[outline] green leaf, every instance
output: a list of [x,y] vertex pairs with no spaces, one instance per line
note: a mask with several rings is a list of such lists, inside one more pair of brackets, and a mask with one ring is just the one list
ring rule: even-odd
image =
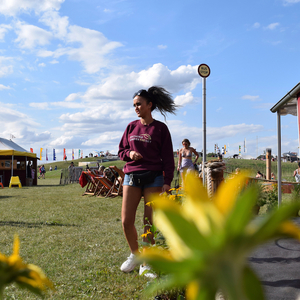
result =
[[269,213],[264,216],[265,217],[257,220],[261,222],[260,223],[256,231],[247,241],[249,246],[252,248],[271,239],[275,238],[282,235],[278,230],[280,226],[283,222],[288,220],[295,215],[295,214],[300,208],[300,202],[295,202],[280,207],[280,208]]
[[183,217],[176,212],[172,210],[164,210],[164,212],[163,212],[180,238],[186,245],[187,246],[192,249],[202,249],[202,251],[210,251],[211,247],[209,242],[206,237],[201,234],[195,224],[194,224]]
[[249,266],[245,266],[244,270],[243,271],[243,287],[248,300],[263,300],[265,299],[262,286],[259,279],[253,271]]
[[257,197],[257,189],[255,186],[251,186],[240,194],[232,211],[228,216],[225,226],[225,231],[231,236],[235,236],[243,232],[246,226],[253,217],[253,207],[256,201]]

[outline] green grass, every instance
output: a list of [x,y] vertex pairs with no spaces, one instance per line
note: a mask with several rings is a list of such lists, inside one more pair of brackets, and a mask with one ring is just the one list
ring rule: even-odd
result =
[[[12,252],[13,237],[16,232],[20,238],[20,255],[26,262],[35,264],[41,267],[55,284],[57,293],[48,295],[45,299],[140,299],[147,280],[138,275],[138,269],[130,274],[123,274],[119,269],[120,265],[129,254],[129,250],[122,231],[121,220],[121,197],[109,199],[81,196],[84,190],[77,184],[62,186],[57,185],[59,179],[47,178],[44,180],[40,179],[37,187],[10,188],[0,189],[0,223],[1,227],[0,236],[0,251],[9,256]],[[37,299],[34,295],[24,290],[11,286],[5,291],[6,299]],[[137,228],[142,234],[142,207],[140,205],[137,216]]]
[[[35,264],[41,267],[55,284],[57,292],[48,294],[47,299],[142,299],[143,290],[148,280],[138,275],[138,268],[130,274],[124,274],[118,268],[130,253],[122,231],[121,218],[121,197],[108,199],[85,196],[81,196],[84,190],[79,184],[59,185],[60,169],[68,166],[70,162],[61,162],[57,164],[59,170],[46,173],[46,180],[40,179],[37,187],[24,187],[20,189],[17,187],[0,189],[0,227],[0,252],[10,256],[12,252],[13,237],[16,232],[20,238],[20,255],[26,262]],[[232,171],[237,167],[250,170],[255,175],[257,169],[263,170],[265,163],[258,161],[231,160],[226,162],[227,171]],[[5,299],[37,299],[33,294],[10,285],[5,291]],[[136,222],[139,235],[142,234],[142,225],[143,205],[139,205]],[[295,164],[287,163],[283,165],[283,176],[290,174],[295,169]],[[106,166],[115,165],[121,168],[125,164],[120,161],[102,163]],[[78,166],[78,160],[74,162]],[[48,171],[49,163],[46,168]]]

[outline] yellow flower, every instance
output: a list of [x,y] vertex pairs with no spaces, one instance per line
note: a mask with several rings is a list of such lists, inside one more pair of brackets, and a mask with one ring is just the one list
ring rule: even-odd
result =
[[141,235],[141,237],[145,238],[150,234],[152,234],[152,232],[148,229],[147,228],[147,232]]
[[18,236],[15,236],[14,241],[13,251],[12,255],[8,257],[0,253],[0,299],[5,286],[15,281],[19,286],[27,288],[37,294],[40,294],[48,288],[54,289],[54,285],[46,276],[40,268],[34,265],[30,264],[26,264],[19,255],[19,246],[20,244]]
[[300,202],[295,202],[281,207],[262,218],[254,220],[252,210],[257,198],[257,188],[253,186],[245,188],[247,178],[245,174],[240,174],[220,185],[216,194],[210,200],[200,180],[192,175],[188,174],[184,183],[185,189],[185,203],[181,205],[166,198],[162,199],[154,198],[154,223],[163,234],[169,247],[168,251],[163,251],[159,248],[146,249],[139,259],[150,264],[154,270],[170,275],[166,279],[151,289],[170,289],[174,287],[187,287],[187,299],[214,299],[216,293],[220,288],[230,300],[239,300],[244,299],[253,300],[264,299],[263,291],[258,279],[249,266],[247,258],[254,248],[268,240],[283,236],[300,238],[300,229],[288,220],[294,213],[300,209]]

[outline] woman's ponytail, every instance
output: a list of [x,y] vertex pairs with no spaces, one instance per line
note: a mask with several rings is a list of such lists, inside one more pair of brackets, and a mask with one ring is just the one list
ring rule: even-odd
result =
[[155,86],[153,86],[148,89],[149,99],[152,103],[152,109],[150,110],[158,109],[162,115],[166,118],[165,112],[166,113],[170,113],[175,114],[176,108],[179,107],[175,104],[173,99],[171,95],[168,91],[161,87]]

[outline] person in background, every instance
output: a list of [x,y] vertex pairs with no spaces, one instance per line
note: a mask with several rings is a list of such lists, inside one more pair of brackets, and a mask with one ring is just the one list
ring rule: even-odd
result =
[[41,178],[44,179],[45,179],[45,174],[46,172],[45,167],[46,166],[42,165],[41,170]]
[[[192,147],[190,147],[190,142],[188,139],[184,139],[182,142],[183,148],[182,147],[179,151],[179,155],[178,166],[177,170],[180,171],[182,179],[183,181],[183,176],[184,172],[188,173],[195,170],[194,164],[195,165],[196,164],[199,157],[199,155],[196,150]],[[192,160],[192,156],[193,152],[195,154],[195,158],[194,163]]]
[[100,167],[99,165],[98,174],[101,176],[105,175],[104,174],[105,167],[102,165]]
[[[142,197],[144,197],[144,234],[152,223],[152,208],[146,205],[150,200],[152,194],[169,192],[174,172],[174,157],[171,136],[167,127],[165,124],[153,118],[152,113],[156,108],[165,118],[165,113],[175,113],[176,106],[171,96],[164,88],[154,86],[146,90],[140,90],[133,95],[133,104],[136,114],[139,119],[129,123],[120,141],[118,154],[121,160],[127,161],[124,167],[125,176],[123,186],[122,221],[123,229],[131,254],[121,266],[121,271],[126,272],[131,272],[136,266],[135,256],[138,252],[138,238],[135,226],[136,211]],[[150,266],[140,265],[139,274],[142,275],[146,270],[150,270]],[[151,234],[144,238],[144,242],[148,242],[148,236],[153,244],[153,235]],[[144,275],[151,278],[156,277],[153,273],[149,272]]]
[[271,176],[272,181],[273,180],[276,180],[276,177],[274,173],[272,171]]
[[49,171],[50,171],[54,170],[52,168],[52,166],[50,166]]
[[298,167],[294,172],[293,176],[295,177],[296,182],[300,182],[300,162],[298,162]]
[[256,178],[264,178],[264,175],[259,171],[257,171]]

